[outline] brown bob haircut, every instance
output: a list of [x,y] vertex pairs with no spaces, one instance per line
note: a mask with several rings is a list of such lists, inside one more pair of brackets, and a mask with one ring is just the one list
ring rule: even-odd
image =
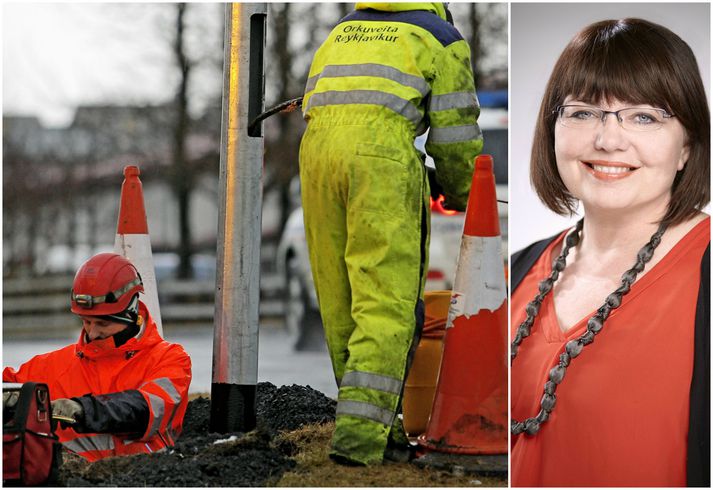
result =
[[708,105],[698,66],[692,50],[681,38],[665,27],[640,19],[629,18],[620,20],[605,20],[588,26],[573,38],[558,59],[547,85],[538,116],[531,155],[531,181],[541,201],[553,211],[561,215],[574,214],[578,200],[568,192],[558,173],[554,148],[554,132],[557,116],[553,111],[569,96],[593,104],[614,99],[633,104],[647,104],[664,109],[675,116],[685,128],[690,152],[689,159],[684,168],[675,176],[668,210],[661,222],[668,225],[680,223],[691,217],[710,200],[709,177],[710,155],[710,126]]

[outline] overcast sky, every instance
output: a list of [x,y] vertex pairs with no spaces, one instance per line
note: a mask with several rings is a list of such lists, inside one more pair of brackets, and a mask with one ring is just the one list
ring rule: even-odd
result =
[[[159,103],[168,100],[174,91],[175,75],[171,67],[169,46],[171,13],[167,9],[168,5],[146,4],[2,3],[3,77],[3,110],[4,114],[37,115],[47,125],[65,125],[71,122],[76,106],[82,103],[110,102]],[[220,6],[204,4],[215,12]]]
[[[141,104],[156,104],[168,101],[175,91],[178,74],[172,62],[170,47],[175,3],[40,3],[0,0],[2,7],[2,98],[4,114],[38,116],[46,126],[64,126],[70,124],[77,105],[94,103]],[[197,69],[190,87],[192,109],[197,113],[210,95],[220,94],[222,79],[220,68],[222,53],[222,20],[223,4],[203,2],[190,4],[187,19],[187,29],[193,50],[202,50],[194,59],[206,60]],[[506,56],[507,45],[505,40],[497,53],[501,62]],[[468,11],[465,5],[453,5],[453,11],[463,15]],[[299,35],[298,24],[293,35]]]

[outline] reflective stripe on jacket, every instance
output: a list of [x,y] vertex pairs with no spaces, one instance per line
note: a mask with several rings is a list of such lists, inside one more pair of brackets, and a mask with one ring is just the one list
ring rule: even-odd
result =
[[[143,332],[119,347],[113,346],[113,338],[86,343],[83,330],[77,343],[49,353],[35,356],[16,371],[8,366],[3,372],[3,382],[43,382],[48,384],[52,399],[77,397],[85,409],[88,427],[98,427],[110,433],[80,433],[70,429],[57,429],[58,436],[65,447],[91,461],[110,456],[156,452],[173,445],[180,432],[188,401],[187,397],[191,376],[191,360],[180,345],[170,343],[162,339],[144,304],[140,303],[140,313],[146,320]],[[116,433],[113,428],[125,426],[127,421],[120,418],[136,417],[136,410],[146,410],[137,394],[141,395],[148,409],[148,424],[137,433]]]
[[438,180],[445,191],[448,205],[460,209],[465,209],[472,175],[474,158],[482,149],[482,135],[477,123],[479,108],[470,61],[470,49],[458,31],[446,21],[442,3],[358,3],[356,11],[342,19],[316,53],[307,80],[302,110],[306,120],[320,119],[322,125],[325,119],[362,120],[367,113],[378,114],[387,132],[399,120],[415,136],[430,128],[426,145],[427,152],[434,158]]

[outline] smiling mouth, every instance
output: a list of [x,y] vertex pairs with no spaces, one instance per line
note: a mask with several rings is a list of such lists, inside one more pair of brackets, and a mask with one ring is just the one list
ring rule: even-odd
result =
[[638,168],[624,163],[614,162],[588,161],[582,161],[582,163],[589,172],[591,174],[595,177],[602,180],[615,180],[627,177],[634,173]]

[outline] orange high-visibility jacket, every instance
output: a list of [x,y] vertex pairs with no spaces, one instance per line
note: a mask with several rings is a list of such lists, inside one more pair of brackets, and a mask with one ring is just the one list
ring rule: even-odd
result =
[[[91,461],[110,456],[155,452],[173,444],[180,433],[188,401],[187,397],[191,376],[191,362],[189,356],[180,345],[167,342],[160,335],[144,304],[140,303],[140,315],[146,319],[144,331],[117,348],[111,339],[86,343],[83,330],[77,343],[52,352],[33,357],[16,371],[8,366],[3,372],[3,382],[42,382],[49,385],[51,399],[79,397],[90,394],[92,403],[101,404],[103,400],[115,400],[114,409],[121,405],[123,396],[136,399],[140,393],[148,407],[148,422],[143,434],[93,433],[79,433],[70,428],[57,430],[60,441],[67,448]],[[121,427],[121,416],[132,417],[131,410],[115,410],[111,414]]]

